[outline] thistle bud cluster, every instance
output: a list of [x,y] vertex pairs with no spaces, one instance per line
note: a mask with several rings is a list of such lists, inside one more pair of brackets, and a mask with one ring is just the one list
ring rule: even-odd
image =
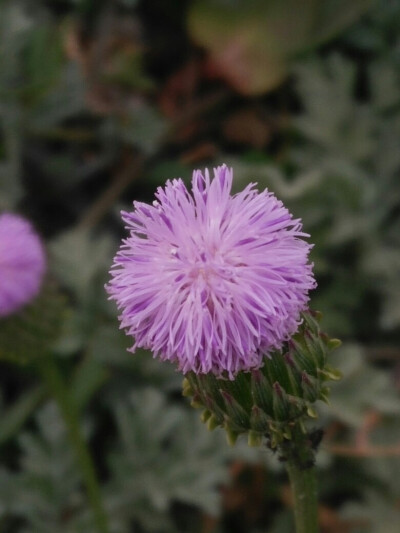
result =
[[[320,330],[321,313],[307,311],[302,314],[302,323],[295,335],[283,346],[282,350],[273,352],[261,368],[248,372],[239,372],[233,380],[219,378],[212,374],[196,374],[192,372],[186,374],[183,385],[183,395],[191,397],[193,407],[202,409],[201,419],[210,430],[220,426],[225,429],[229,443],[233,445],[240,434],[247,434],[249,446],[258,446],[264,443],[274,450],[278,450],[283,458],[287,455],[301,455],[300,461],[304,464],[312,461],[318,438],[316,432],[307,432],[307,421],[317,419],[317,414],[314,405],[317,400],[328,402],[329,390],[327,381],[340,379],[340,373],[328,364],[328,353],[341,344],[339,340],[330,338]],[[302,448],[297,444],[302,441]]]

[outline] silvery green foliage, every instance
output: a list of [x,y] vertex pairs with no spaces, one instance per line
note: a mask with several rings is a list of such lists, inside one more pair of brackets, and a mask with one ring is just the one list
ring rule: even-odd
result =
[[[398,208],[400,197],[399,181],[400,155],[395,146],[400,134],[400,64],[387,54],[375,57],[366,72],[370,93],[362,99],[356,95],[356,69],[349,60],[334,54],[327,61],[311,60],[299,67],[297,73],[297,85],[305,109],[293,126],[297,134],[301,136],[302,146],[291,151],[290,157],[296,171],[292,185],[293,201],[311,206],[304,218],[309,231],[317,237],[315,260],[322,281],[320,293],[314,304],[328,313],[335,331],[342,329],[343,334],[352,335],[357,332],[396,330],[400,323],[400,220]],[[361,426],[368,412],[379,412],[382,420],[368,438],[374,445],[389,446],[398,443],[399,404],[394,382],[386,372],[366,363],[366,349],[355,344],[346,345],[334,356],[335,362],[343,371],[344,379],[332,391],[332,413],[348,426],[348,442],[354,442],[357,427]],[[392,504],[398,493],[399,462],[390,457],[377,457],[357,464],[361,476],[368,480],[361,490],[366,502],[376,501],[368,514],[368,532],[395,531],[399,524]],[[378,301],[375,313],[369,316],[364,312],[367,294]],[[338,261],[335,257],[347,248],[347,254]],[[390,487],[388,496],[381,487]]]
[[[361,101],[356,95],[356,71],[353,63],[341,56],[334,54],[323,60],[311,59],[296,68],[296,84],[304,110],[292,123],[292,131],[301,138],[290,148],[286,163],[291,169],[290,180],[284,168],[270,165],[241,164],[243,177],[250,175],[262,185],[267,185],[289,204],[294,212],[302,212],[305,229],[312,234],[315,243],[314,258],[317,277],[323,287],[313,301],[314,306],[326,313],[329,329],[340,335],[352,334],[352,326],[348,317],[354,314],[358,324],[365,328],[374,319],[384,329],[395,329],[400,323],[400,218],[396,207],[400,201],[398,174],[400,166],[400,152],[394,146],[400,134],[400,113],[397,106],[400,101],[400,68],[393,62],[389,63],[386,58],[376,58],[368,72],[371,94],[368,101]],[[368,292],[373,297],[378,296],[383,307],[379,317],[363,316],[363,300]],[[337,254],[342,254],[347,249],[347,263]],[[355,269],[358,275],[354,280]]]
[[[343,376],[342,380],[332,387],[329,408],[322,406],[325,415],[340,421],[352,428],[357,429],[364,423],[363,417],[366,412],[375,409],[394,423],[400,415],[400,402],[392,380],[386,371],[374,367],[366,363],[362,348],[359,344],[349,342],[332,354],[330,363],[341,369]],[[367,382],[368,387],[364,386]]]
[[60,235],[51,242],[50,247],[51,267],[58,277],[62,286],[67,289],[75,301],[64,321],[64,328],[56,346],[56,352],[63,357],[69,357],[84,349],[93,364],[84,368],[86,384],[92,373],[99,373],[99,368],[110,367],[115,370],[120,369],[124,372],[129,369],[130,379],[138,383],[151,383],[161,388],[180,390],[182,378],[170,365],[160,365],[145,350],[140,350],[133,356],[127,352],[130,342],[118,327],[115,305],[108,301],[104,289],[104,284],[108,276],[107,272],[117,245],[116,241],[107,234],[95,236],[85,229],[75,229]]
[[82,488],[80,474],[75,462],[71,448],[65,445],[67,436],[64,424],[55,405],[49,402],[36,415],[37,431],[22,433],[18,441],[21,452],[18,474],[3,467],[0,471],[0,516],[3,524],[8,520],[19,519],[23,524],[21,533],[74,533],[95,532]]
[[[91,351],[91,342],[98,342],[97,333],[101,331],[103,336],[111,317],[115,317],[115,312],[104,297],[103,287],[107,277],[107,269],[113,253],[114,243],[112,238],[105,233],[96,237],[85,229],[74,229],[57,236],[50,244],[50,262],[53,272],[57,275],[62,287],[68,291],[74,301],[71,311],[64,322],[64,329],[55,350],[62,356],[70,356],[85,348]],[[118,338],[118,330],[114,327],[115,333],[114,337],[116,357],[119,357],[123,343]]]
[[105,233],[96,238],[88,231],[84,229],[73,229],[58,236],[52,243],[50,248],[51,252],[52,266],[56,275],[62,280],[63,284],[79,298],[81,303],[86,303],[91,298],[92,293],[96,293],[99,300],[105,301],[103,294],[98,294],[101,285],[107,277],[107,271],[109,264],[109,259],[112,258],[114,243],[112,238]]
[[[306,110],[294,125],[305,138],[306,149],[293,151],[293,162],[298,165],[300,175],[308,176],[313,172],[319,175],[318,182],[322,192],[321,203],[325,210],[316,220],[310,220],[309,227],[311,232],[316,225],[329,224],[329,228],[321,234],[331,250],[357,242],[362,288],[373,286],[375,291],[381,293],[382,301],[381,326],[387,329],[396,328],[400,323],[400,242],[399,238],[400,220],[396,207],[400,201],[400,189],[398,185],[398,174],[400,166],[400,153],[393,147],[400,134],[400,113],[394,106],[400,102],[400,69],[384,59],[377,59],[372,65],[368,75],[371,88],[370,101],[364,103],[355,100],[355,69],[352,64],[339,56],[333,56],[324,64],[317,62],[310,62],[299,68],[298,75],[299,90]],[[346,274],[342,271],[340,275],[345,283]],[[335,104],[328,105],[329,100]]]
[[[167,398],[156,389],[146,388],[113,405],[118,434],[118,440],[109,458],[110,480],[103,485],[104,498],[110,521],[112,533],[126,533],[136,523],[143,531],[176,531],[170,512],[172,504],[179,503],[202,509],[215,515],[219,509],[218,486],[227,480],[226,462],[228,453],[222,434],[216,436],[205,431],[197,417],[182,407],[169,404]],[[95,531],[72,449],[65,445],[68,440],[64,424],[54,404],[46,404],[36,416],[37,432],[23,432],[18,442],[21,450],[18,474],[4,467],[0,471],[0,518],[5,524],[7,520],[20,519],[27,525],[20,533],[86,533]]]
[[224,466],[228,453],[222,434],[211,434],[205,431],[199,420],[184,408],[171,404],[166,408],[166,397],[154,389],[148,388],[134,392],[130,397],[113,405],[119,438],[118,443],[109,457],[109,466],[113,477],[106,488],[106,504],[112,516],[118,517],[121,524],[139,522],[146,531],[164,531],[164,527],[171,522],[169,512],[173,503],[178,502],[199,507],[212,514],[218,513],[219,505],[218,486],[226,480],[226,470]]

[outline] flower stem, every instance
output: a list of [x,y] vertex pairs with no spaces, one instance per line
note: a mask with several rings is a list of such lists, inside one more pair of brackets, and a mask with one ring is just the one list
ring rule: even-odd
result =
[[49,390],[56,401],[60,410],[67,428],[69,438],[74,450],[86,488],[88,499],[92,509],[95,523],[99,533],[108,533],[109,531],[107,515],[103,505],[99,483],[96,474],[95,469],[91,455],[81,431],[78,413],[74,402],[70,395],[63,378],[60,373],[54,358],[50,356],[42,358],[38,361],[38,368],[41,375]]
[[296,533],[318,533],[318,520],[317,489],[315,473],[315,467],[306,468],[302,468],[295,464],[294,460],[288,460],[286,464],[291,486],[294,502],[294,508],[296,529]]

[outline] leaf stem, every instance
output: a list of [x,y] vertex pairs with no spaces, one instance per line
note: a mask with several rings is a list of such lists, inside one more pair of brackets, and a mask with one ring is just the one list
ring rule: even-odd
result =
[[292,460],[288,460],[286,464],[292,490],[294,503],[295,522],[296,526],[296,533],[318,533],[318,520],[317,489],[315,471],[315,467],[307,468],[301,468]]
[[81,431],[78,414],[75,403],[71,397],[63,378],[53,357],[42,357],[38,362],[38,369],[49,390],[56,401],[58,405],[66,425],[71,444],[72,444],[86,489],[89,502],[91,506],[95,523],[99,533],[109,533],[108,519],[103,505],[99,483],[96,474],[95,469],[91,455]]

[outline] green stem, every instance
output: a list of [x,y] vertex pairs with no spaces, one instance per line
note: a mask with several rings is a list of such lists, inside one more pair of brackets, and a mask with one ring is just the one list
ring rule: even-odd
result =
[[92,458],[80,428],[79,418],[75,403],[71,397],[56,363],[53,357],[44,357],[38,363],[38,368],[43,379],[58,405],[66,425],[69,437],[75,453],[86,488],[88,499],[92,509],[96,526],[100,533],[108,533],[109,531],[107,515],[103,506],[100,488],[97,478]]
[[315,467],[307,468],[300,468],[290,459],[286,464],[292,490],[294,502],[294,506],[296,529],[296,533],[318,533],[318,520],[317,489],[315,473]]

